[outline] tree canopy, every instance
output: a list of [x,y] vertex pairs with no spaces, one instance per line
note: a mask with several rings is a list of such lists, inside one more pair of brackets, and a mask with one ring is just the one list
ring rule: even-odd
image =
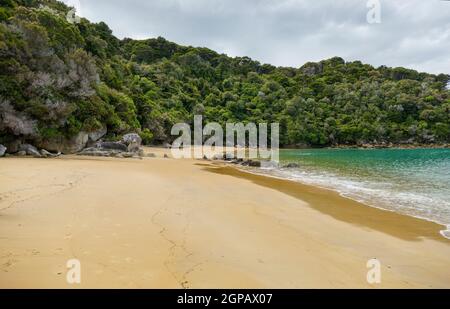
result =
[[52,0],[0,0],[0,142],[17,138],[29,140],[73,136],[81,131],[91,131],[106,126],[111,137],[131,131],[141,132],[146,143],[161,143],[171,140],[170,131],[173,124],[180,122],[192,123],[194,114],[202,114],[206,122],[280,122],[281,145],[330,146],[340,144],[378,143],[382,142],[405,143],[448,143],[450,135],[449,113],[450,107],[449,74],[434,75],[403,68],[374,67],[357,61],[347,62],[338,57],[315,63],[307,63],[300,68],[278,67],[257,62],[247,57],[232,58],[209,49],[178,45],[161,37],[145,40],[117,39],[105,23],[92,23],[83,18],[77,23],[69,23],[65,17],[70,8],[60,2]]

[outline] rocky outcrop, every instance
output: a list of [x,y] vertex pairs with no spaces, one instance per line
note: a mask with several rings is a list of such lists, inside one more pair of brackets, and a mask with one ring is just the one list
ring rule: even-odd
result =
[[47,140],[43,140],[37,144],[38,147],[53,152],[60,152],[66,154],[70,154],[78,152],[85,148],[87,143],[89,139],[89,133],[81,132],[72,138],[68,139],[63,137],[59,137]]
[[4,146],[0,144],[0,157],[3,157],[5,155],[7,148]]
[[100,142],[98,143],[96,148],[104,150],[115,150],[123,152],[128,152],[128,146],[120,142]]
[[141,158],[146,155],[140,146],[142,142],[141,138],[138,134],[132,133],[124,136],[121,141],[117,142],[111,142],[109,141],[105,142],[101,141],[96,143],[94,147],[89,147],[85,149],[78,153],[78,155],[85,156],[108,157],[127,158]]
[[88,132],[79,132],[75,137],[69,138],[59,137],[42,141],[36,144],[38,147],[53,152],[60,152],[66,154],[71,154],[76,153],[82,150],[89,144],[93,144],[102,138],[107,132],[106,127],[96,131]]
[[87,148],[82,151],[78,153],[78,155],[83,156],[105,157],[130,158],[141,158],[140,154],[136,152],[131,152],[123,151],[115,149],[110,149],[91,147],[92,148]]
[[322,73],[324,68],[323,65],[323,63],[316,63],[311,62],[307,63],[300,68],[300,71],[304,74],[308,76],[314,76]]
[[131,144],[137,144],[139,148],[140,147],[142,143],[142,139],[138,134],[134,133],[130,133],[125,135],[122,137],[122,143],[123,143],[128,146]]
[[88,133],[88,143],[91,142],[96,142],[98,141],[107,134],[107,128],[105,127],[100,129],[99,130]]
[[42,157],[41,153],[37,150],[37,148],[32,145],[28,144],[21,144],[19,148],[19,152],[25,152],[26,155],[37,157]]

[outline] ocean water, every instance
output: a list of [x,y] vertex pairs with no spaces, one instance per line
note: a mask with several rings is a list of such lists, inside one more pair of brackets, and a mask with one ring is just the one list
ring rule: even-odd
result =
[[272,175],[335,190],[348,197],[375,207],[393,211],[446,225],[448,229],[441,232],[445,237],[450,238],[450,149],[378,149],[374,150],[344,149],[320,149],[316,150],[281,150],[280,156],[281,166],[291,163],[298,163],[300,168],[268,168],[261,171]]

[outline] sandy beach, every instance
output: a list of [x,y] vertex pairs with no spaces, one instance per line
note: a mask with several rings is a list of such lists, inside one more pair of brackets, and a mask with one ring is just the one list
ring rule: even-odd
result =
[[[289,181],[250,174],[219,163],[200,160],[178,160],[162,158],[168,150],[148,148],[147,152],[157,153],[157,158],[123,159],[66,156],[56,159],[0,158],[0,288],[450,288],[450,241],[439,234],[444,227],[434,223],[370,207],[342,197],[338,193]],[[66,261],[77,258],[81,263],[81,284],[69,285],[66,280]],[[366,279],[368,259],[377,258],[381,263],[382,280],[380,284],[369,284]]]

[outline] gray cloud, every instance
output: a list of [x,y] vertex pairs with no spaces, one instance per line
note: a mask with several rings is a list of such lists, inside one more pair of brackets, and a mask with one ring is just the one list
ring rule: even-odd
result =
[[204,46],[231,56],[249,56],[261,62],[275,65],[297,67],[309,61],[317,61],[335,56],[340,56],[347,60],[358,60],[375,65],[402,66],[434,73],[450,73],[450,1],[428,0],[381,0],[381,24],[368,24],[366,18],[368,10],[366,0],[186,0],[65,0],[66,4],[80,2],[81,6],[81,15],[94,22],[105,21],[119,38],[127,37],[139,39],[161,36],[182,45]]

